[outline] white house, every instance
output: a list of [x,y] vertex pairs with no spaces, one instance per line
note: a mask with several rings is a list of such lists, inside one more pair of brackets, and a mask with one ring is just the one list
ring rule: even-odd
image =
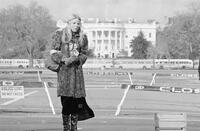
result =
[[127,51],[129,56],[131,55],[130,50],[130,41],[134,39],[134,37],[137,37],[139,32],[142,31],[146,39],[152,43],[154,46],[156,42],[156,26],[155,22],[149,23],[135,23],[132,18],[127,21],[121,21],[117,19],[111,20],[102,20],[90,18],[91,19],[83,20],[83,29],[86,34],[87,34],[89,43],[89,48],[94,49],[94,52],[96,57],[107,58],[114,58],[118,56],[122,50]]

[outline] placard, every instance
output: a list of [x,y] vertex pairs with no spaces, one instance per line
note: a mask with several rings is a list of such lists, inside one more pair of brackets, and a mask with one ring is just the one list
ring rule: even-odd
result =
[[1,98],[24,98],[24,86],[1,86],[0,89],[1,94]]

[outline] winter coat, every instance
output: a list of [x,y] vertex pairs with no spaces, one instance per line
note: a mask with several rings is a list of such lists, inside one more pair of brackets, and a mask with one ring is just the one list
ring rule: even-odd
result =
[[[57,30],[53,36],[52,39],[52,45],[51,49],[55,51],[55,50],[59,52],[60,53],[54,53],[50,56],[55,63],[59,64],[59,69],[57,73],[57,83],[58,81],[57,88],[57,96],[65,96],[77,98],[84,97],[86,96],[84,78],[82,66],[85,62],[87,58],[86,54],[88,49],[88,42],[87,37],[86,35],[82,33],[76,34],[72,34],[70,35],[67,31],[63,30]],[[76,61],[74,62],[71,60],[72,54],[71,54],[74,48],[79,52],[79,54]],[[65,42],[63,42],[63,37],[64,39]],[[69,61],[69,64],[65,64],[68,63]]]

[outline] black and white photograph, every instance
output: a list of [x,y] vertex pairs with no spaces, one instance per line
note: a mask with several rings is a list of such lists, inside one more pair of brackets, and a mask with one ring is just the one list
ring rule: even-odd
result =
[[200,131],[200,0],[0,0],[0,131]]

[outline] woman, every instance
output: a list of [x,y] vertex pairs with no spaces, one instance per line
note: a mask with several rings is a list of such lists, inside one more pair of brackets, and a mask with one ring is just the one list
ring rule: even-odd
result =
[[62,115],[64,131],[77,131],[77,124],[78,120],[83,120],[88,119],[94,117],[94,114],[87,104],[86,101],[85,96],[86,98],[84,79],[83,73],[82,66],[85,62],[87,58],[86,54],[88,49],[88,43],[87,36],[82,32],[81,27],[81,18],[77,15],[73,14],[67,21],[67,27],[61,30],[57,30],[55,34],[53,36],[52,46],[52,50],[50,51],[51,57],[51,58],[55,63],[59,65],[59,68],[57,72],[57,80],[58,82],[57,95],[61,97],[62,111]]

